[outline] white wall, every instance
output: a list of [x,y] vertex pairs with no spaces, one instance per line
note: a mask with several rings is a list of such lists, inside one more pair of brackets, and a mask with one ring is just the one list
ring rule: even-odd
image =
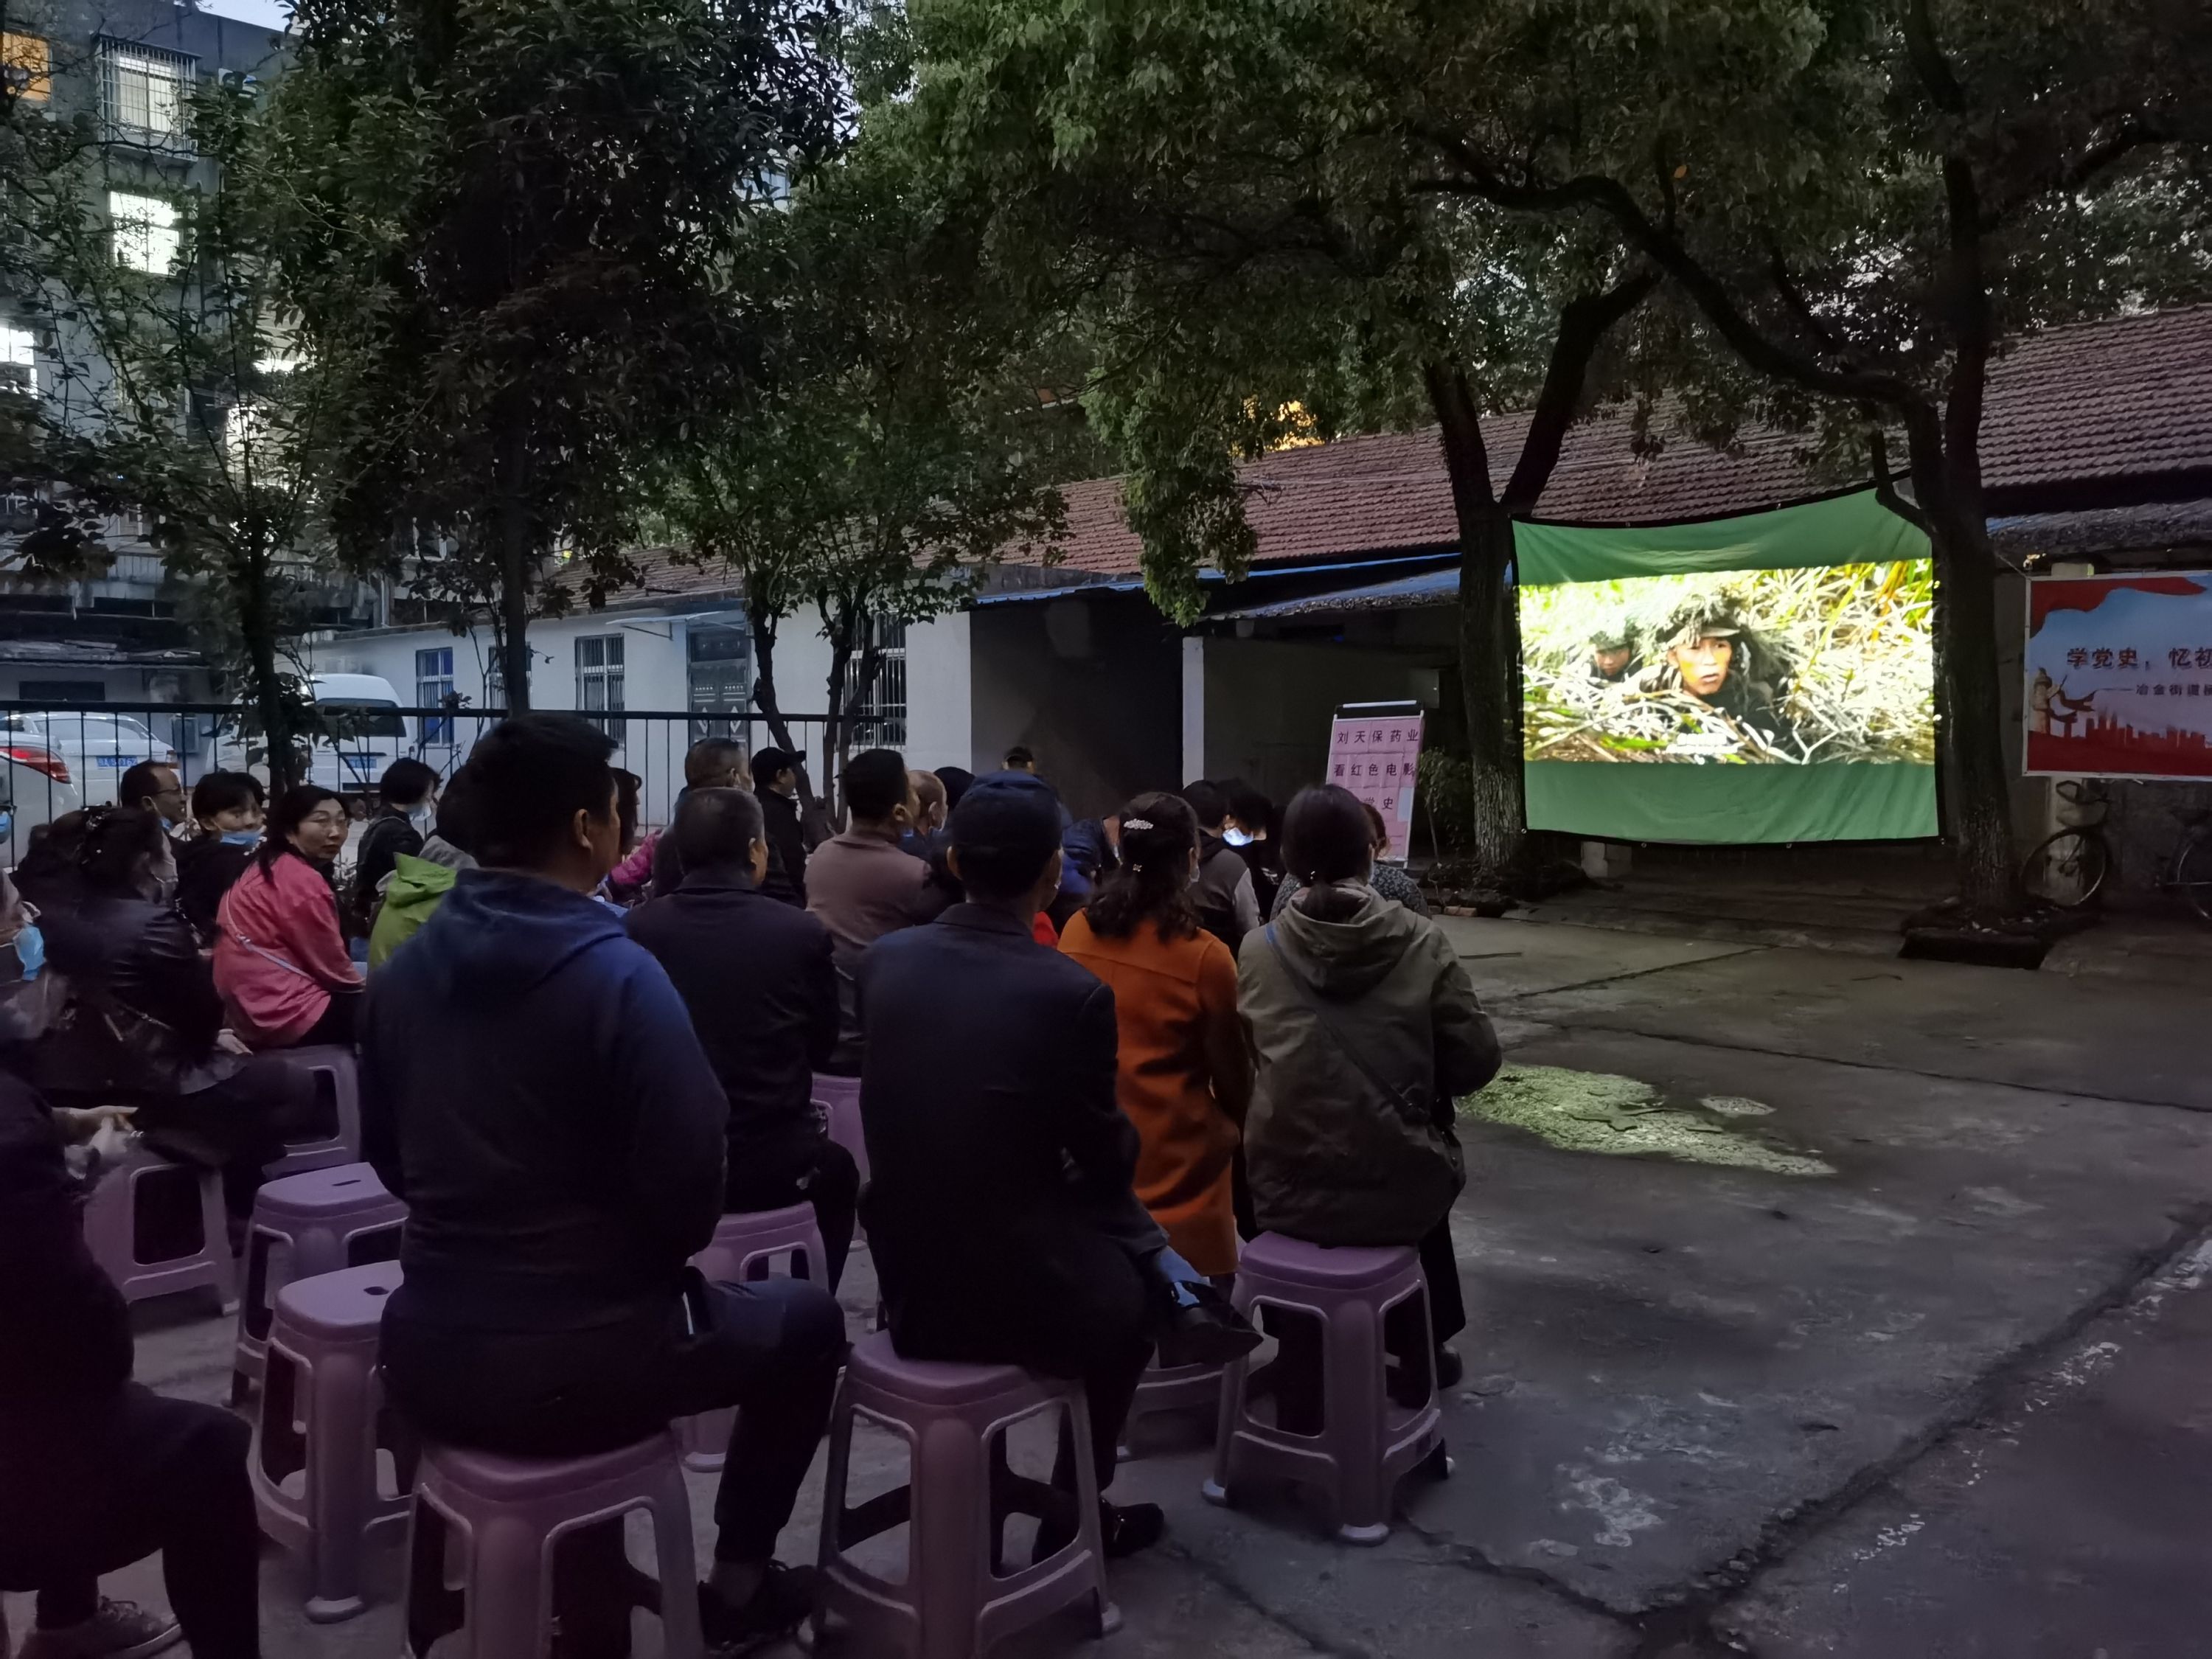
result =
[[950,764],[974,770],[972,733],[972,632],[970,615],[963,611],[909,627],[907,635],[907,757],[910,766],[927,770]]

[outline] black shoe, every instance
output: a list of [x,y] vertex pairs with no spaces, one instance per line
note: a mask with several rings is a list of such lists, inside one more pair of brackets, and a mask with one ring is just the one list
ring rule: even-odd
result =
[[707,1647],[720,1659],[733,1659],[792,1635],[815,1611],[819,1576],[813,1568],[791,1568],[771,1560],[758,1588],[742,1607],[732,1607],[706,1583],[700,1584],[698,1593],[702,1632]]
[[1463,1380],[1464,1363],[1461,1357],[1452,1350],[1439,1346],[1435,1352],[1434,1372],[1436,1387],[1440,1390],[1455,1387]]
[[1157,1345],[1156,1362],[1163,1368],[1174,1369],[1195,1365],[1218,1367],[1249,1355],[1262,1343],[1262,1334],[1214,1291],[1204,1286],[1196,1303],[1175,1307]]
[[[1158,1505],[1149,1504],[1116,1505],[1102,1500],[1098,1505],[1102,1551],[1109,1560],[1121,1559],[1156,1545],[1165,1534],[1164,1514]],[[1071,1522],[1049,1518],[1041,1522],[1032,1549],[1031,1565],[1047,1560],[1075,1541]]]
[[1148,1503],[1119,1505],[1100,1502],[1102,1546],[1108,1560],[1117,1560],[1127,1558],[1158,1544],[1165,1534],[1164,1513],[1159,1505]]

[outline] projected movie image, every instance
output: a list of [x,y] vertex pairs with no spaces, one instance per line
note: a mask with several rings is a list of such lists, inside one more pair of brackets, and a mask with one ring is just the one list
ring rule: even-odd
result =
[[1525,758],[1529,763],[1814,767],[1850,763],[1933,766],[1933,573],[1929,560],[1649,576],[1527,586],[1521,590]]

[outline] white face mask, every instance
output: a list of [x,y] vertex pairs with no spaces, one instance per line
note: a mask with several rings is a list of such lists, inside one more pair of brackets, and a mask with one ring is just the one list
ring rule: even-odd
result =
[[407,812],[408,823],[420,834],[427,837],[435,827],[436,810],[434,803],[423,802],[410,808]]
[[1255,838],[1242,829],[1233,825],[1224,829],[1223,840],[1231,847],[1240,848],[1251,844]]

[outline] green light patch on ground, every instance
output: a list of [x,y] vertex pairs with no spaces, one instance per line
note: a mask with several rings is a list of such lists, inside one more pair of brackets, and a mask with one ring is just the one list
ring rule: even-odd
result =
[[1562,1150],[1610,1155],[1645,1155],[1799,1176],[1832,1176],[1834,1168],[1820,1159],[1775,1146],[1744,1131],[1743,1121],[1771,1113],[1764,1103],[1738,1097],[1713,1097],[1689,1105],[1671,1104],[1651,1085],[1630,1077],[1541,1066],[1508,1066],[1484,1091],[1459,1102],[1459,1115],[1528,1130]]

